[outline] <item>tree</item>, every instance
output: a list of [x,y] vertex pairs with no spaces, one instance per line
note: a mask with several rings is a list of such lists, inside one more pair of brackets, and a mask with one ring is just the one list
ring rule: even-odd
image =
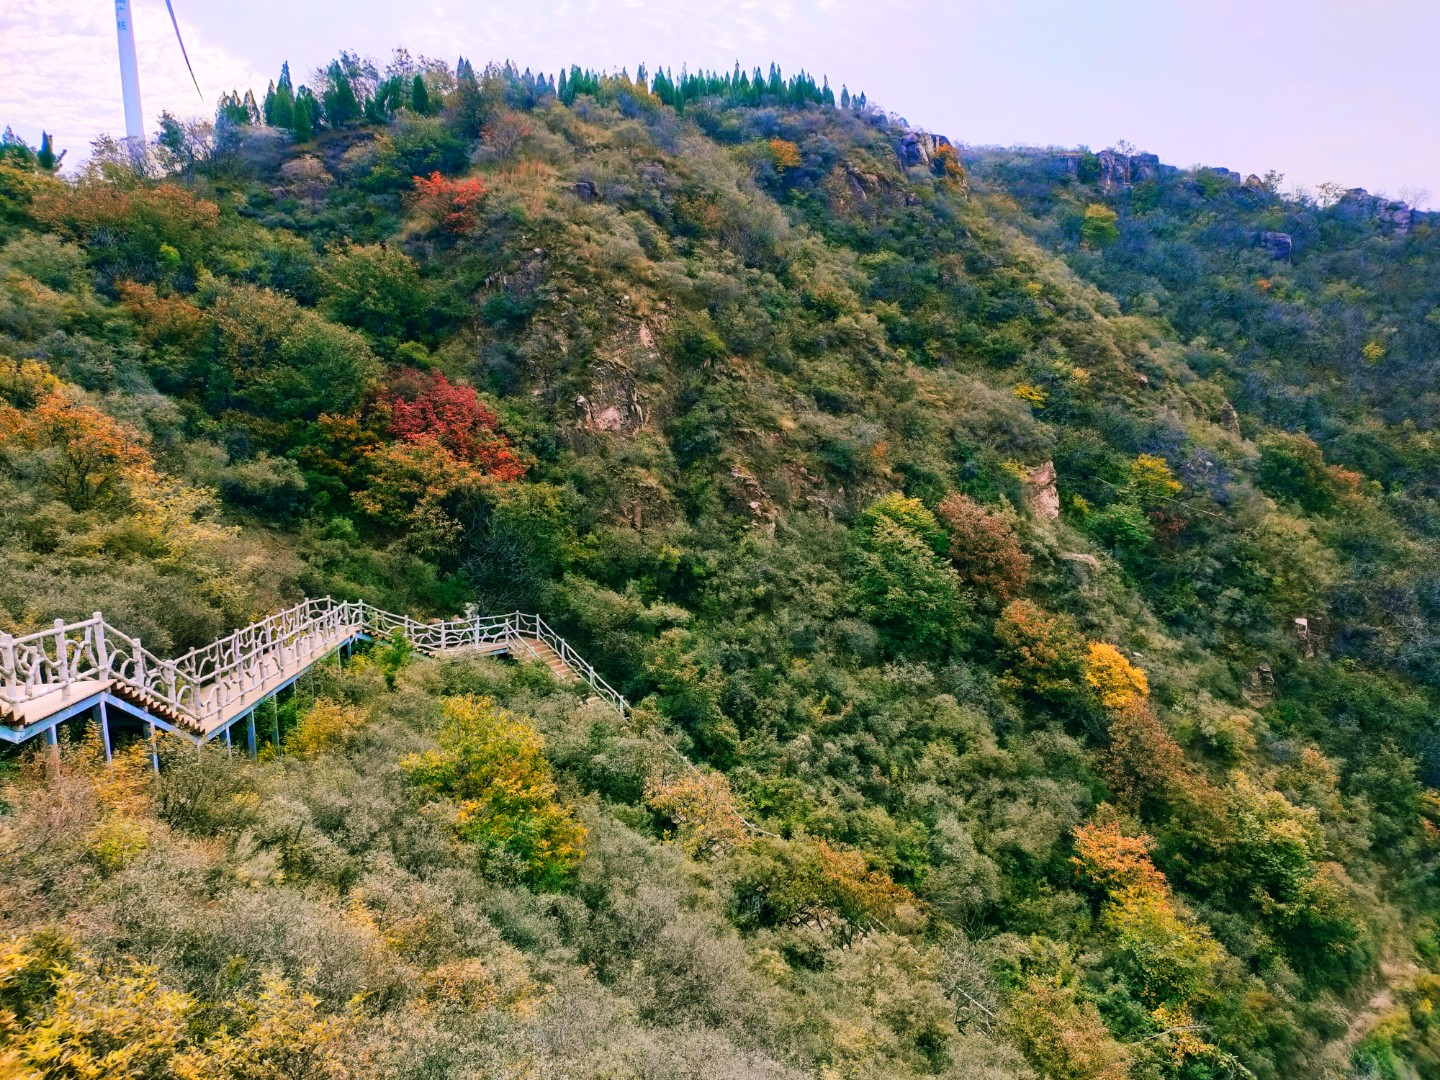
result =
[[294,130],[297,122],[295,94],[287,61],[283,64],[279,80],[274,87],[273,96],[267,93],[267,110],[266,122],[276,127]]
[[995,625],[995,635],[1009,664],[1008,681],[1037,695],[1058,702],[1070,701],[1080,689],[1087,646],[1073,621],[1063,616],[1051,616],[1029,600],[1014,600],[1003,609]]
[[313,137],[315,126],[319,116],[319,102],[308,88],[302,85],[297,92],[294,110],[294,123],[293,130],[295,138],[299,143],[307,142]]
[[61,152],[58,157],[54,151],[52,136],[47,132],[42,130],[41,144],[36,154],[36,163],[40,170],[47,172],[53,172],[57,171],[63,159],[65,152]]
[[892,492],[871,503],[859,516],[858,527],[863,532],[872,531],[881,520],[889,520],[917,536],[938,555],[944,555],[948,548],[948,540],[935,515],[918,499]]
[[84,243],[92,265],[106,279],[157,280],[171,269],[174,259],[167,260],[163,249],[168,246],[180,257],[180,265],[192,267],[216,239],[220,213],[219,206],[180,184],[168,181],[153,185],[125,186],[86,179],[74,186],[57,184],[38,193],[30,207],[35,218],[61,233]]
[[[356,331],[329,321],[281,293],[251,286],[226,286],[216,281],[208,291],[204,310],[214,329],[206,350],[214,368],[197,363],[183,374],[186,380],[218,407],[248,411],[267,420],[313,420],[323,413],[340,414],[350,412],[364,400],[380,367],[366,339]],[[299,430],[292,426],[281,431],[293,437]]]
[[939,504],[936,512],[948,535],[948,558],[964,582],[981,594],[1006,603],[1023,590],[1028,580],[1031,560],[1021,549],[1013,527],[1009,522],[963,494],[956,493],[949,496]]
[[133,470],[150,466],[153,461],[138,432],[93,407],[81,403],[57,388],[42,395],[31,411],[24,413],[0,402],[0,450],[24,448],[34,452],[44,479],[71,508],[81,512],[111,501],[120,495],[125,478]]
[[1105,247],[1119,239],[1118,217],[1117,212],[1101,203],[1092,203],[1087,206],[1083,212],[1080,229],[1081,240],[1084,245],[1091,248]]
[[802,160],[799,150],[795,143],[779,138],[771,138],[768,143],[768,149],[770,157],[776,171],[780,173],[801,166]]
[[360,116],[360,106],[349,74],[338,61],[332,61],[326,73],[327,83],[322,93],[322,100],[325,117],[330,125],[337,128],[349,125]]
[[389,433],[405,441],[432,439],[461,461],[477,464],[488,476],[501,481],[516,481],[524,474],[524,466],[514,454],[504,436],[496,431],[497,417],[480,399],[472,387],[453,384],[438,370],[425,373],[403,369],[392,377],[390,393],[386,400],[390,411]]
[[431,108],[428,89],[421,73],[417,72],[414,76],[411,88],[410,99],[410,109],[418,115],[424,116],[429,114]]
[[458,236],[469,235],[478,226],[481,203],[487,191],[481,179],[451,180],[434,170],[428,178],[413,176],[414,191],[409,202],[428,227]]
[[861,527],[855,542],[852,577],[856,605],[861,616],[882,629],[892,648],[899,652],[937,653],[945,650],[967,626],[967,606],[957,573],[935,553],[925,539],[888,517],[879,517],[870,528]]
[[645,785],[645,802],[676,828],[680,842],[691,855],[697,857],[717,857],[749,845],[755,837],[738,808],[736,798],[728,780],[722,773],[692,771],[666,781],[654,776]]
[[1275,498],[1295,502],[1310,513],[1322,513],[1332,508],[1336,502],[1337,492],[1331,469],[1326,464],[1320,447],[1307,435],[1282,433],[1266,435],[1259,440],[1260,457],[1257,469],[1257,482],[1263,491]]
[[1095,821],[1075,830],[1076,856],[1072,861],[1080,873],[1102,888],[1109,899],[1102,912],[1103,920],[1125,962],[1132,986],[1148,1008],[1185,1008],[1194,996],[1209,983],[1223,954],[1207,928],[1197,922],[1175,899],[1165,878],[1150,859],[1151,840],[1147,835],[1124,836],[1111,808],[1102,806]]
[[1137,701],[1143,701],[1148,694],[1148,685],[1144,671],[1130,663],[1114,646],[1104,642],[1091,642],[1085,662],[1084,679],[1100,705],[1108,710],[1123,710]]
[[323,306],[330,317],[369,333],[375,339],[395,344],[420,337],[426,328],[431,308],[431,297],[414,261],[401,248],[387,245],[349,245],[332,247],[320,268],[320,278],[325,290]]
[[458,837],[476,846],[484,858],[499,866],[512,861],[521,878],[540,888],[556,888],[566,881],[583,856],[587,829],[559,803],[539,732],[525,721],[497,707],[489,697],[447,697],[442,704],[443,718],[437,749],[402,759],[402,767],[418,789],[448,799],[451,823]]
[[833,933],[846,944],[879,921],[889,923],[899,920],[918,924],[924,917],[912,893],[880,870],[872,869],[865,853],[802,834],[791,840],[763,836],[735,856],[730,902],[738,923],[747,927],[811,927]]
[[1141,507],[1148,508],[1168,502],[1183,490],[1183,486],[1174,476],[1167,462],[1158,456],[1141,453],[1130,465],[1125,495]]

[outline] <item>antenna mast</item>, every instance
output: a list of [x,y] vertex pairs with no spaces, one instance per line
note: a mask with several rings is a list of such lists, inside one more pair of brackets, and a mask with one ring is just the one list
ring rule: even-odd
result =
[[144,150],[145,137],[130,0],[115,0],[115,10],[127,140],[132,154]]

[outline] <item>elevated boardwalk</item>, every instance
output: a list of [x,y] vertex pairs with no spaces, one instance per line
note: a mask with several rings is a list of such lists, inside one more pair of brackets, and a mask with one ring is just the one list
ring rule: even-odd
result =
[[521,613],[425,623],[364,604],[321,599],[307,600],[175,659],[162,660],[145,649],[139,640],[117,631],[97,611],[90,620],[68,624],[58,620],[53,628],[20,637],[0,634],[0,740],[18,744],[45,733],[53,743],[57,725],[86,710],[97,709],[108,755],[108,708],[113,706],[142,719],[153,729],[174,732],[200,744],[222,736],[229,742],[232,727],[244,719],[253,751],[255,709],[317,665],[359,641],[403,636],[417,651],[434,656],[458,651],[506,655],[543,662],[561,681],[588,684],[592,696],[625,714],[625,700],[538,616]]

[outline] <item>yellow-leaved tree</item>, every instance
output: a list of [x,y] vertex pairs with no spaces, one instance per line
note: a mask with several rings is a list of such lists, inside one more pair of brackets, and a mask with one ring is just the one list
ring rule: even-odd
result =
[[482,856],[496,865],[512,864],[521,878],[542,889],[561,886],[583,857],[586,828],[556,799],[557,789],[543,751],[543,738],[531,724],[498,707],[492,699],[468,695],[443,699],[443,720],[437,749],[402,759],[402,767],[420,789],[451,801],[449,813],[456,835],[481,849]]
[[1144,671],[1129,661],[1114,646],[1104,642],[1091,642],[1088,647],[1084,668],[1084,679],[1100,705],[1108,710],[1121,710],[1148,697],[1148,683]]

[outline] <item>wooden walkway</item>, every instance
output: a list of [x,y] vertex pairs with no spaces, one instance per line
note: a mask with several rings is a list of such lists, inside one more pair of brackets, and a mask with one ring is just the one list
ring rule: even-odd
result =
[[563,683],[589,683],[592,698],[626,713],[625,700],[539,617],[522,613],[436,622],[420,622],[360,603],[338,602],[327,599],[305,601],[174,660],[162,660],[145,650],[141,642],[112,628],[98,611],[91,619],[16,638],[0,634],[0,740],[18,744],[43,733],[53,741],[57,725],[90,708],[99,711],[108,753],[107,707],[114,706],[135,715],[154,728],[179,733],[200,744],[223,735],[245,719],[253,749],[255,709],[311,669],[359,641],[402,637],[423,654],[440,655],[466,651],[540,661]]

